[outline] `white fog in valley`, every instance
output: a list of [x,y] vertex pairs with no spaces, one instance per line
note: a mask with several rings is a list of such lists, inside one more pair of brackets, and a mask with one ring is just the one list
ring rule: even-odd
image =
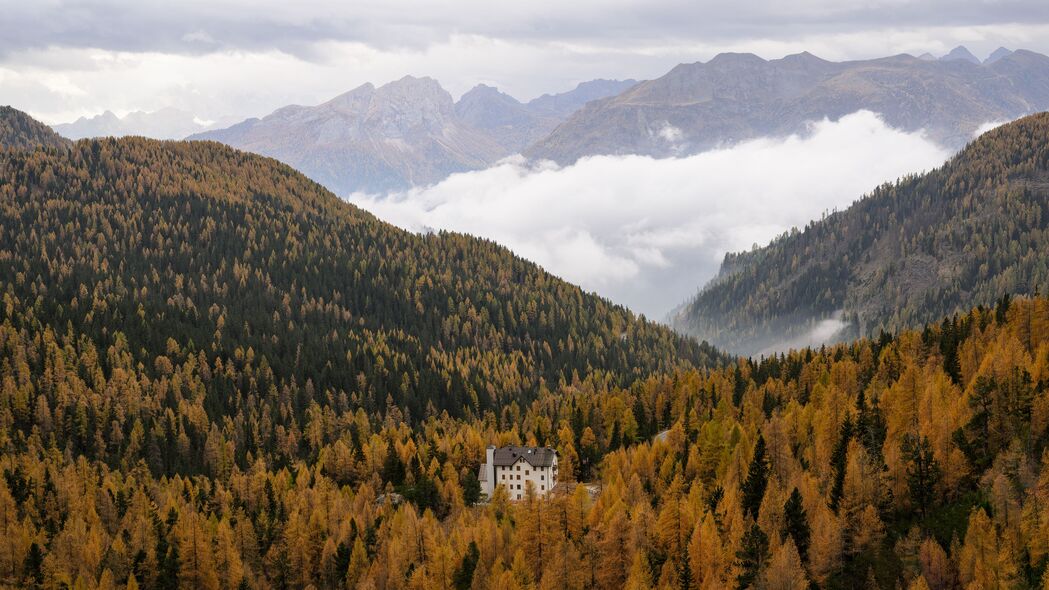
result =
[[919,133],[906,133],[887,127],[875,113],[860,111],[837,120],[813,123],[808,134],[775,139],[765,138],[684,158],[658,159],[639,156],[591,156],[563,169],[549,163],[531,165],[513,157],[487,170],[454,175],[436,185],[388,195],[353,194],[348,199],[394,224],[415,231],[445,229],[491,238],[553,273],[658,320],[714,276],[726,251],[746,250],[835,209],[842,209],[881,183],[937,167],[951,154]]

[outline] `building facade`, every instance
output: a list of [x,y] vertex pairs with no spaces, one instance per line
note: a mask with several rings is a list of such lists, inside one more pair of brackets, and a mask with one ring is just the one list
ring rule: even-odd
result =
[[497,486],[501,485],[506,486],[510,500],[523,500],[529,481],[534,487],[535,493],[539,496],[545,496],[554,488],[558,479],[558,459],[556,450],[548,447],[499,447],[489,446],[486,450],[486,461],[480,468],[479,478],[482,492],[491,498]]

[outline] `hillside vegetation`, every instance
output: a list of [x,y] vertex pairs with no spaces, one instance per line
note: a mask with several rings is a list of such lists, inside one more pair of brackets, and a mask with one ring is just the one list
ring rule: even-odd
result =
[[1049,134],[1049,112],[1020,119],[984,134],[939,169],[882,186],[847,209],[778,238],[765,248],[727,256],[720,275],[683,308],[676,320],[681,328],[728,350],[749,354],[804,336],[818,321],[839,315],[850,325],[838,338],[899,330],[966,309],[976,303],[991,304],[1006,293],[1049,293]]
[[267,403],[291,431],[313,402],[334,408],[382,412],[395,407],[409,421],[446,409],[457,415],[482,412],[532,397],[544,386],[594,372],[605,372],[623,385],[649,374],[717,360],[710,350],[553,277],[491,242],[454,234],[417,235],[401,231],[340,200],[285,165],[211,143],[168,143],[139,139],[79,141],[70,153],[12,151],[0,156],[0,290],[9,305],[27,312],[9,320],[17,330],[47,330],[98,360],[84,376],[91,386],[96,369],[105,380],[119,367],[153,379],[170,374],[184,364],[237,374],[221,385],[198,384],[194,370],[183,375],[182,386],[202,392],[208,415],[250,418]]
[[[706,371],[689,370],[619,388],[597,375],[542,392],[529,404],[514,404],[497,417],[457,419],[445,414],[430,416],[414,427],[388,413],[384,418],[312,399],[300,428],[288,423],[299,397],[284,390],[272,397],[254,391],[267,372],[246,357],[210,362],[172,342],[151,368],[135,364],[119,340],[105,350],[94,349],[85,333],[54,331],[35,322],[35,307],[7,299],[0,331],[3,385],[0,391],[0,583],[22,588],[360,588],[659,589],[731,588],[1043,588],[1049,546],[1049,299],[1004,301],[995,309],[979,309],[918,331]],[[472,506],[478,500],[477,467],[489,444],[553,444],[561,454],[562,480],[597,478],[599,495],[569,484],[562,495],[510,504],[502,487],[486,506]],[[246,411],[220,416],[207,411],[218,393],[243,401]]]
[[38,147],[49,147],[54,148],[65,147],[69,145],[69,141],[56,133],[49,127],[37,121],[23,112],[8,106],[0,106],[0,149],[30,149]]

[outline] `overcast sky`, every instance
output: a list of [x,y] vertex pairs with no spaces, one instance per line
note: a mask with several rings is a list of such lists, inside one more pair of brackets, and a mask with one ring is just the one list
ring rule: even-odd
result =
[[598,77],[647,79],[658,76],[677,63],[705,60],[722,51],[751,51],[769,59],[805,50],[829,59],[867,58],[902,52],[942,54],[961,42],[982,57],[999,45],[1049,52],[1049,3],[1045,0],[792,0],[717,0],[602,0],[456,1],[358,0],[337,2],[272,0],[186,0],[158,2],[139,0],[0,0],[3,34],[0,38],[0,104],[11,104],[53,124],[109,109],[119,113],[175,106],[189,110],[204,119],[237,119],[265,114],[288,103],[316,104],[365,82],[382,83],[408,74],[434,76],[457,96],[479,82],[493,84],[522,99],[568,89],[581,81]]

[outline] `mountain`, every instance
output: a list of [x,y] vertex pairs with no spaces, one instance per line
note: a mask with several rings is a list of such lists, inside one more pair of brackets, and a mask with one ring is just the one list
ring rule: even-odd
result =
[[462,122],[484,132],[495,140],[503,148],[506,155],[520,151],[546,135],[560,123],[561,119],[552,115],[539,114],[509,95],[487,85],[478,85],[463,95],[455,105],[455,113]]
[[986,65],[992,64],[1007,56],[1011,55],[1014,52],[1010,50],[1003,47],[999,47],[993,52],[984,60],[983,64]]
[[526,156],[567,164],[590,154],[640,154],[663,157],[694,153],[721,145],[758,137],[806,132],[811,121],[826,118],[835,119],[863,108],[879,113],[890,126],[911,131],[924,129],[930,137],[947,146],[961,148],[985,122],[1007,120],[1049,108],[1049,57],[1022,49],[985,66],[963,60],[929,61],[905,55],[871,60],[835,63],[804,53],[769,61],[750,54],[721,54],[706,63],[681,64],[660,78],[640,83],[619,95],[588,103],[548,136],[525,151]]
[[[260,394],[292,390],[375,412],[394,404],[407,416],[421,417],[432,411],[484,411],[533,397],[542,386],[598,370],[623,383],[680,366],[700,366],[720,359],[713,351],[556,278],[491,242],[455,234],[419,235],[397,229],[348,204],[285,165],[210,142],[168,142],[129,138],[78,141],[69,152],[47,152],[28,158],[18,151],[0,154],[0,282],[12,304],[32,307],[31,321],[64,334],[70,330],[100,351],[119,349],[128,362],[157,368],[173,347],[210,365],[251,362],[266,375],[258,385]],[[224,385],[212,389],[204,403],[212,410],[235,413],[237,403],[249,403]],[[296,413],[310,405],[297,396]]]
[[630,82],[602,81],[581,84],[571,92],[542,97],[525,104],[491,86],[480,85],[467,92],[457,103],[434,79],[406,77],[377,88],[369,83],[315,107],[288,106],[260,119],[250,119],[228,128],[197,134],[189,139],[209,139],[278,159],[297,168],[337,193],[346,194],[356,191],[377,192],[435,183],[453,173],[484,168],[504,157],[516,153],[552,131],[566,116],[565,111],[596,97],[604,97]]
[[55,125],[56,131],[72,139],[99,137],[143,136],[158,139],[181,139],[195,133],[205,131],[209,126],[201,121],[190,112],[174,108],[166,108],[152,112],[134,111],[120,118],[110,111],[91,117],[82,117],[71,123]]
[[730,351],[751,354],[814,341],[872,334],[913,326],[980,304],[989,304],[1010,293],[1049,293],[1049,112],[1008,123],[983,135],[938,170],[881,186],[846,210],[779,237],[764,248],[726,256],[719,275],[676,314],[675,326]]
[[65,147],[69,145],[69,141],[56,133],[48,126],[34,119],[25,113],[9,106],[0,106],[0,149],[6,148],[13,149],[32,149],[38,147]]
[[632,79],[620,80],[597,79],[578,84],[572,91],[556,94],[545,94],[528,102],[527,106],[531,111],[560,119],[565,119],[591,101],[617,95],[637,84],[637,81]]
[[194,135],[189,139],[211,139],[242,149],[274,157],[293,166],[334,191],[344,194],[358,190],[376,192],[413,185],[434,183],[452,173],[480,168],[510,153],[493,138],[458,119],[451,95],[431,78],[406,77],[380,87],[366,84],[315,107],[287,106],[262,119],[251,119],[226,129]]
[[949,53],[939,58],[942,61],[949,61],[960,60],[975,64],[981,64],[980,60],[974,55],[964,46],[958,46],[950,51]]

